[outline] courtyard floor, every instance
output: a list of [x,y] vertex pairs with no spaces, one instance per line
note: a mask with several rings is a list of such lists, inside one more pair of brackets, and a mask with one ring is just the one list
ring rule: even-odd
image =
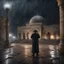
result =
[[11,46],[12,47],[1,51],[0,52],[0,64],[64,64],[64,56],[59,56],[58,47],[58,46],[54,44],[55,45],[49,44],[42,44],[44,43],[40,44],[39,45],[39,56],[37,56],[33,57],[31,52],[32,48],[32,44],[28,44],[24,43],[25,44],[21,43],[12,43]]

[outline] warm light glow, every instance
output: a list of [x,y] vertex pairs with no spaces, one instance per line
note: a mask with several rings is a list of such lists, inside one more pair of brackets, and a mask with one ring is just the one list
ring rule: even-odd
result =
[[48,37],[46,36],[44,36],[44,39],[48,39]]
[[57,35],[56,38],[57,40],[61,38]]
[[25,56],[29,55],[28,54],[28,48],[27,50],[28,46],[26,44],[25,46]]
[[10,32],[9,37],[12,37],[12,34]]
[[24,45],[25,51],[25,56],[26,58],[29,54],[31,49],[30,50],[31,45]]
[[50,39],[55,39],[54,35],[52,35],[51,34]]
[[11,46],[15,46],[17,44],[13,43],[12,42]]
[[4,8],[6,9],[7,7],[8,9],[11,8],[12,3],[8,3],[8,2],[4,4]]

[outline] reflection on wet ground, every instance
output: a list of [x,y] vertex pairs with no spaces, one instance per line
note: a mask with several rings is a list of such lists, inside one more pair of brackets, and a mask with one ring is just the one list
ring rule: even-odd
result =
[[62,61],[63,56],[62,56],[61,60],[59,55],[58,52],[58,46],[57,45],[53,45],[41,44],[40,43],[39,48],[40,52],[39,50],[39,56],[38,57],[36,56],[37,57],[32,57],[31,48],[32,48],[31,44],[12,44],[13,47],[6,49],[2,54],[2,61],[1,59],[0,64],[2,63],[5,64],[64,64],[64,63],[61,63],[60,60]]

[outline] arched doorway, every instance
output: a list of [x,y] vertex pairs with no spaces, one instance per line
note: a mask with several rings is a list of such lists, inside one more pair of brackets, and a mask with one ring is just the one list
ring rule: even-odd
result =
[[51,35],[49,31],[47,34],[48,39],[50,39],[50,35]]
[[25,39],[25,33],[23,31],[23,39]]

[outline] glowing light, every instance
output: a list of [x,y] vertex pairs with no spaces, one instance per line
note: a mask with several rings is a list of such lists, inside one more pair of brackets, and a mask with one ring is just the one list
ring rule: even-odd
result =
[[28,46],[25,46],[25,56],[29,55],[28,54],[28,48],[27,50]]
[[52,35],[51,34],[50,39],[55,39],[54,35]]
[[51,57],[55,57],[55,55],[54,51],[50,51]]
[[13,43],[12,42],[11,46],[15,46],[17,44]]
[[25,49],[26,49],[30,46],[27,45],[25,45]]
[[12,34],[9,34],[9,37],[12,37]]
[[57,35],[56,38],[57,40],[61,38]]
[[5,58],[8,58],[9,56],[9,54],[7,54],[6,53]]
[[48,37],[46,36],[44,36],[44,39],[48,39]]
[[14,36],[11,38],[16,39],[16,37]]
[[8,2],[4,4],[4,9],[9,8],[7,9],[11,8],[12,4],[13,3],[8,3]]
[[32,46],[28,45],[23,46],[25,47],[25,57],[27,57],[28,56],[30,52],[30,47]]

